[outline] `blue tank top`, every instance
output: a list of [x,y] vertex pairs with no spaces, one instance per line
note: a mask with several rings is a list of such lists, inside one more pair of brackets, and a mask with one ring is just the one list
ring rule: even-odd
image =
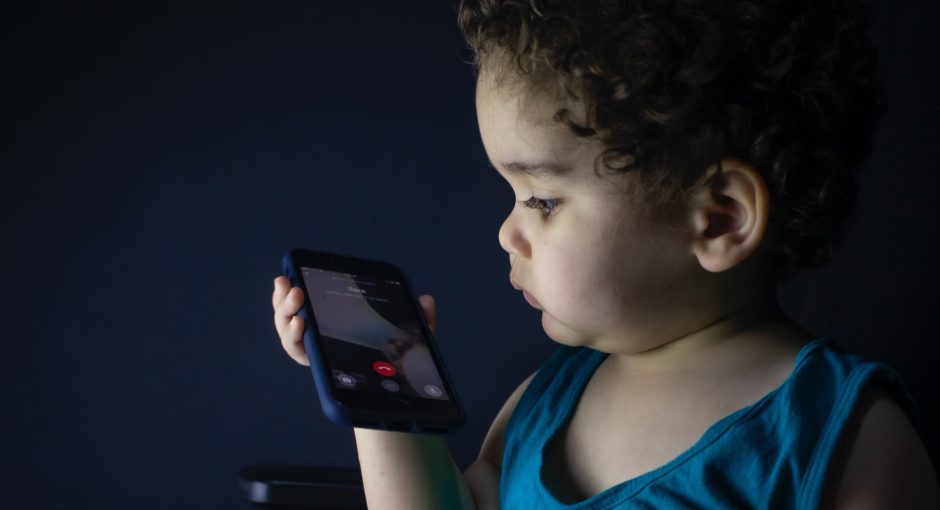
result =
[[692,447],[661,467],[610,488],[590,498],[570,505],[560,502],[543,483],[541,475],[543,453],[548,442],[570,418],[589,379],[607,355],[587,348],[561,347],[543,365],[522,396],[506,428],[500,487],[501,509],[561,509],[586,510],[623,508],[640,509],[698,508],[817,508],[828,465],[840,434],[865,384],[874,381],[881,383],[915,422],[914,404],[896,373],[886,366],[840,352],[834,345],[818,340],[805,345],[798,354],[792,372],[781,385],[755,403],[733,413],[713,424]]

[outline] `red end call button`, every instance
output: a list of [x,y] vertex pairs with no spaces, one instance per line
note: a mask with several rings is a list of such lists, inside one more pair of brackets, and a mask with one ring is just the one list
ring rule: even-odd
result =
[[397,372],[393,365],[387,362],[383,361],[375,361],[372,366],[375,372],[383,376],[390,377],[396,375]]

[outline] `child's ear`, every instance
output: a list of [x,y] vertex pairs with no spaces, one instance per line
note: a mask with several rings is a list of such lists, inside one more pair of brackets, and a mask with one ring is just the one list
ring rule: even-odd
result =
[[769,209],[769,195],[766,183],[760,172],[750,164],[741,160],[730,159],[721,161],[720,168],[712,167],[693,192],[691,199],[692,224],[694,229],[694,240],[693,251],[701,266],[708,271],[717,273],[734,267],[749,257],[759,247],[767,228]]

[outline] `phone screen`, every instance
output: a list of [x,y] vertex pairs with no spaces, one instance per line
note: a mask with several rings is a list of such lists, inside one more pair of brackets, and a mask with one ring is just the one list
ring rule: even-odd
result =
[[332,271],[319,268],[300,266],[321,341],[324,358],[332,374],[332,382],[338,389],[446,401],[450,399],[432,354],[414,302],[405,284],[394,278]]

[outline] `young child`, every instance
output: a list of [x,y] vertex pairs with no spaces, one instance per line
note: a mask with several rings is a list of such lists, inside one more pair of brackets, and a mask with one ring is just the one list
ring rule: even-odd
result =
[[[544,331],[562,346],[510,396],[492,424],[477,461],[461,475],[441,438],[363,429],[354,430],[369,508],[503,508],[940,508],[936,475],[909,419],[913,408],[897,376],[888,368],[838,351],[786,317],[776,303],[776,283],[795,270],[824,262],[853,203],[853,172],[865,157],[883,104],[873,49],[866,33],[865,10],[853,0],[465,0],[460,7],[460,25],[476,55],[478,119],[482,140],[493,167],[511,186],[518,201],[499,230],[499,243],[510,256],[510,282],[541,315]],[[302,344],[301,293],[280,276],[274,283],[275,323],[286,352],[301,364],[309,364]],[[431,325],[436,314],[432,297],[420,297]]]

